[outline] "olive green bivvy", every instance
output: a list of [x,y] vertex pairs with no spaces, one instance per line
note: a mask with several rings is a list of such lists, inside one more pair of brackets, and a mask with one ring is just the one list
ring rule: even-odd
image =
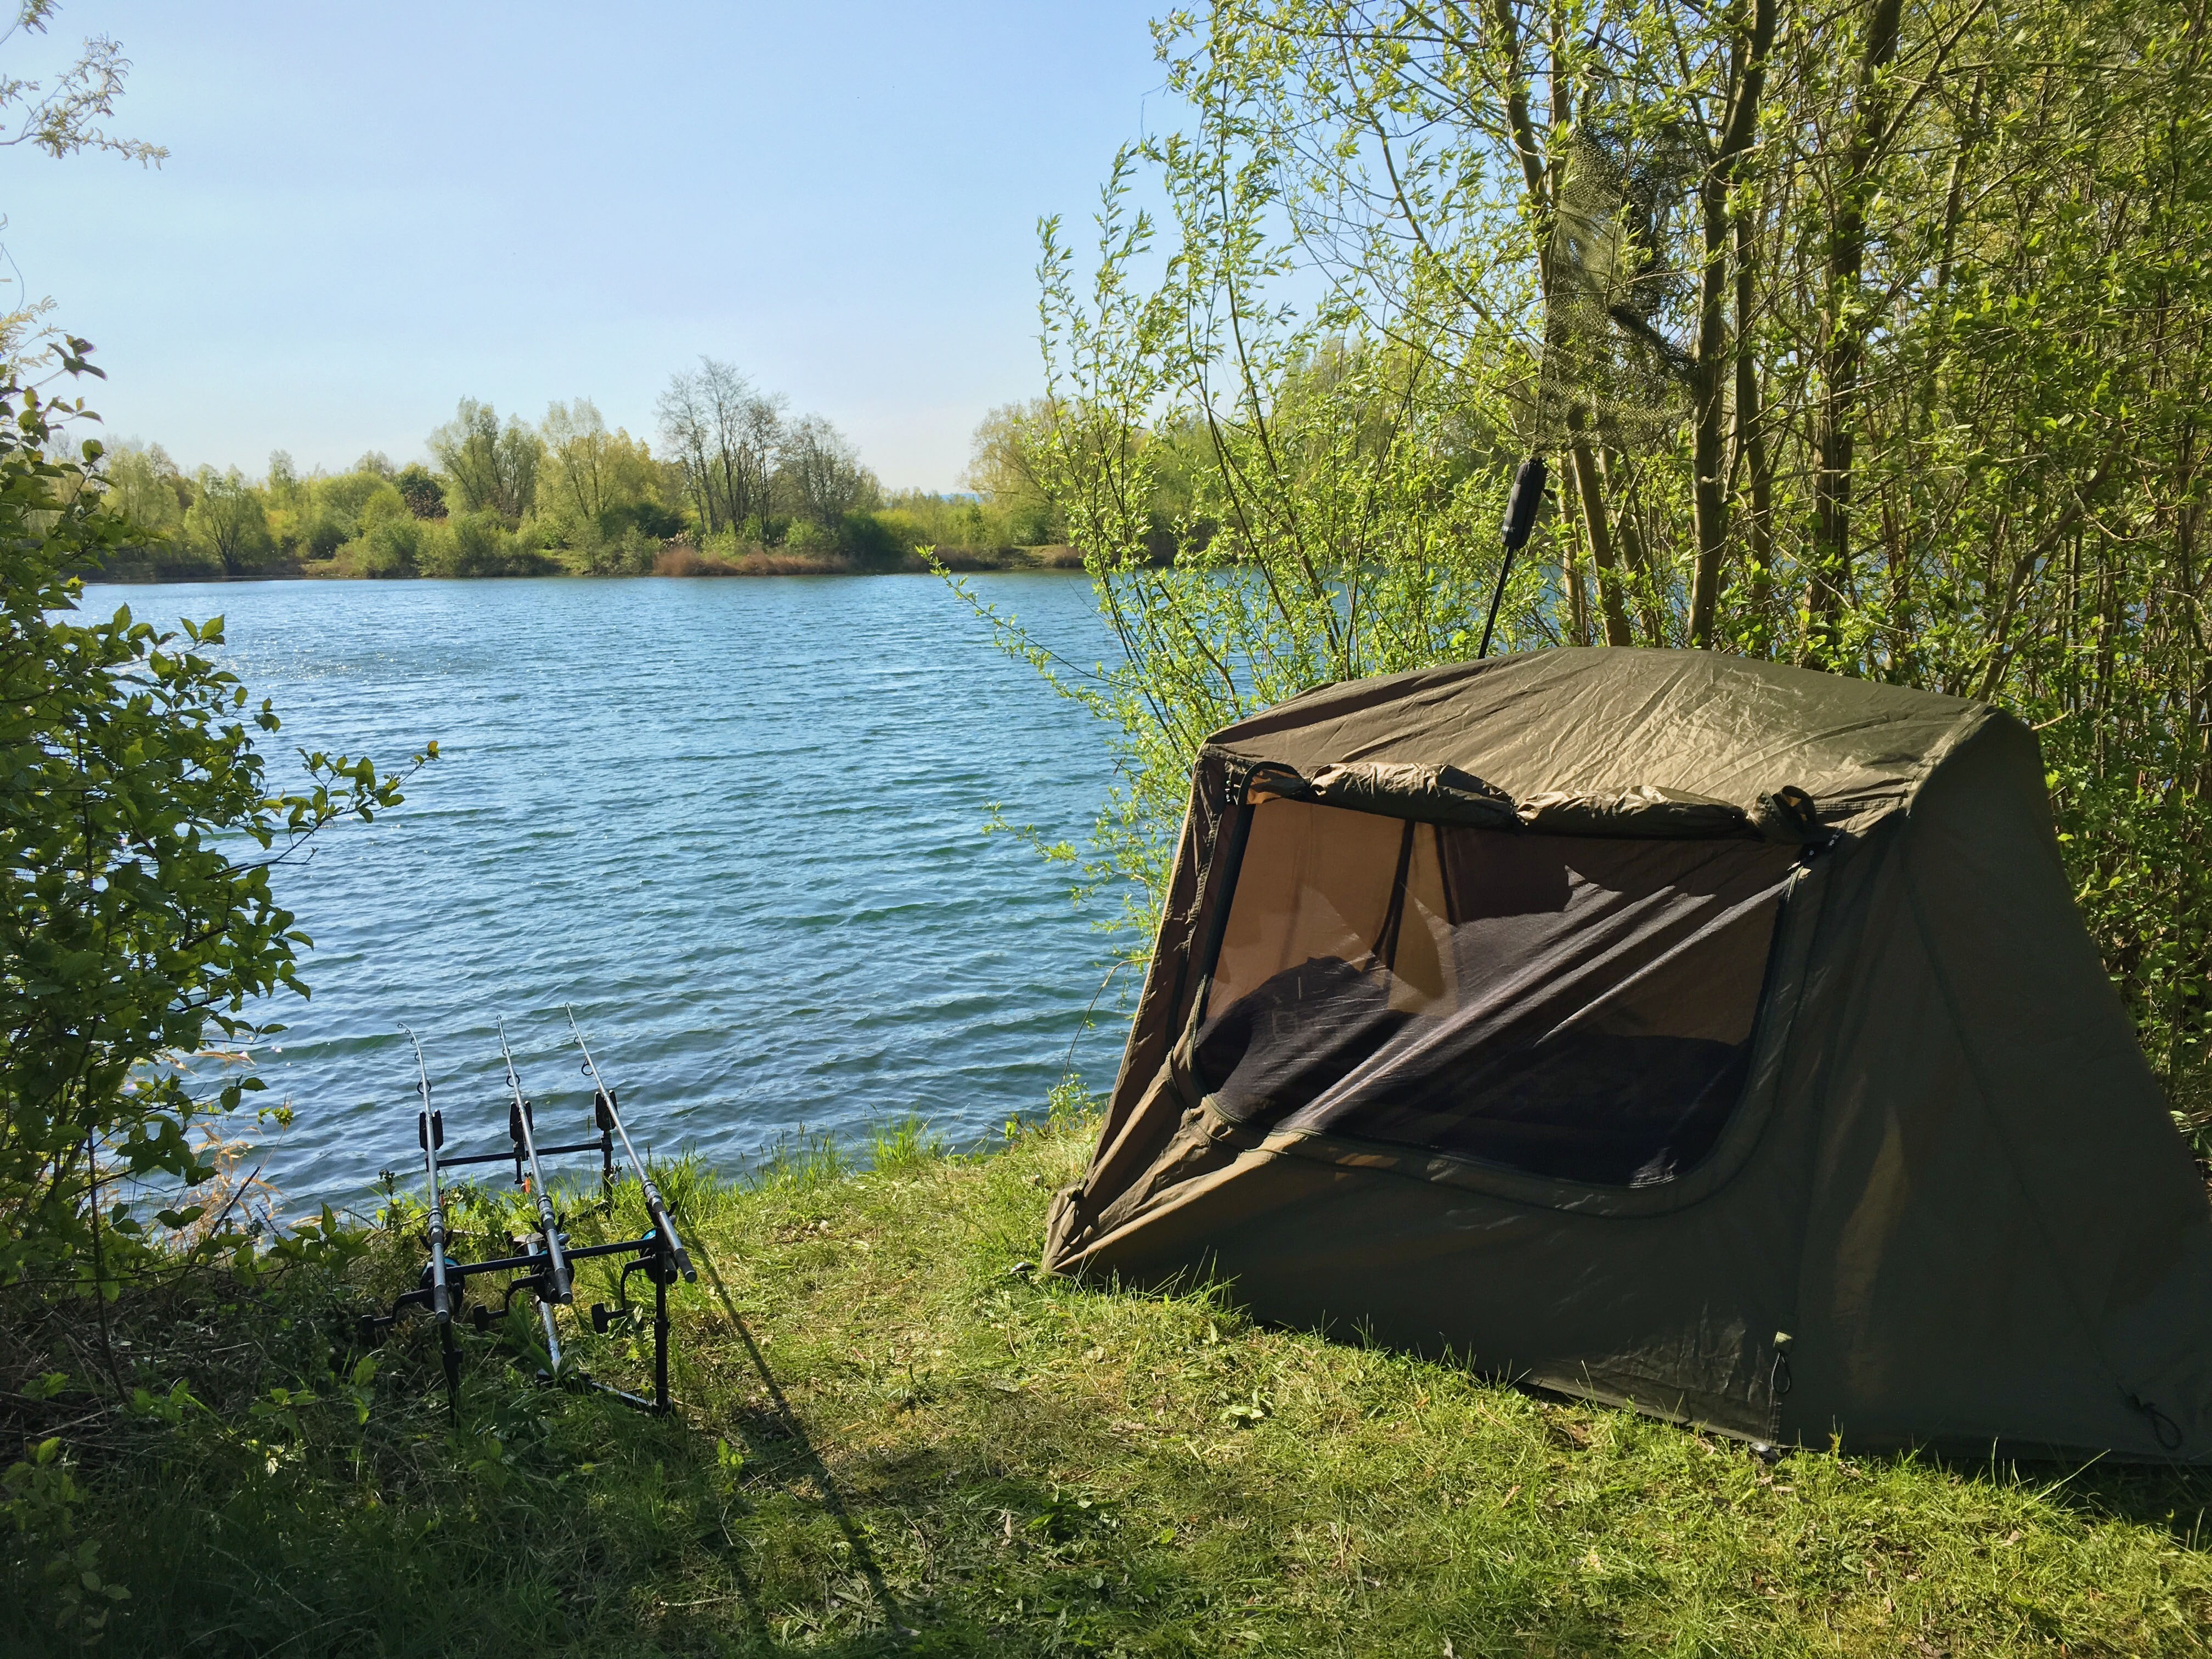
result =
[[1257,1316],[1451,1357],[1487,1372],[1770,1443],[1956,1448],[2196,1462],[2212,1459],[2212,1206],[2075,908],[2058,855],[2035,736],[2005,713],[1970,702],[1711,653],[1565,648],[1321,688],[1217,733],[1201,750],[1159,935],[1099,1145],[1084,1179],[1054,1203],[1047,1266],[1141,1285],[1223,1275]]

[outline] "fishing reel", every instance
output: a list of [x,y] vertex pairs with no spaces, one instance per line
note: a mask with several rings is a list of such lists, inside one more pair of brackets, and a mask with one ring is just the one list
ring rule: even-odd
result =
[[[427,1308],[433,1304],[436,1277],[433,1266],[427,1261],[420,1272],[416,1291],[398,1301],[392,1312],[381,1315],[363,1313],[356,1320],[356,1334],[362,1347],[375,1346],[397,1322],[398,1308],[414,1304]],[[445,1256],[448,1305],[453,1318],[461,1317],[465,1295],[465,1280],[461,1264],[449,1253]],[[483,1310],[479,1306],[471,1311],[480,1320]]]

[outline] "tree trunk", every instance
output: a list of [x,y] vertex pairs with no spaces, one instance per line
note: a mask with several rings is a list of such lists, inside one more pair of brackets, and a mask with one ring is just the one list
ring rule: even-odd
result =
[[1572,644],[1584,647],[1593,643],[1591,620],[1580,554],[1581,538],[1576,519],[1579,516],[1581,495],[1574,466],[1569,465],[1561,481],[1567,509],[1560,527],[1563,574],[1569,612],[1569,637]]
[[[1750,27],[1736,41],[1740,66],[1719,140],[1698,189],[1703,248],[1698,343],[1692,378],[1694,401],[1693,450],[1693,510],[1697,553],[1692,575],[1688,642],[1692,649],[1711,649],[1712,645],[1727,527],[1726,432],[1729,350],[1728,308],[1729,260],[1738,241],[1732,234],[1729,198],[1739,161],[1753,140],[1765,84],[1767,58],[1776,29],[1776,0],[1757,0]],[[1747,274],[1738,269],[1739,286]]]
[[1824,299],[1819,324],[1822,392],[1815,425],[1815,528],[1803,659],[1813,666],[1834,667],[1840,655],[1839,628],[1842,585],[1850,556],[1853,456],[1860,363],[1867,326],[1860,291],[1866,240],[1865,211],[1873,189],[1872,168],[1887,121],[1890,101],[1883,76],[1897,53],[1902,0],[1873,0],[1869,9],[1850,141],[1840,161],[1840,185],[1832,204]]
[[1628,647],[1635,642],[1622,603],[1620,581],[1604,502],[1603,486],[1595,459],[1585,440],[1577,435],[1571,447],[1577,493],[1592,552],[1607,646]]
[[1745,526],[1752,623],[1749,647],[1759,655],[1771,650],[1773,461],[1763,429],[1763,393],[1751,324],[1755,296],[1753,273],[1753,234],[1749,216],[1739,216],[1735,225],[1736,295],[1734,418],[1735,449],[1748,473],[1748,509]]
[[[1603,489],[1618,495],[1620,509],[1617,522],[1618,544],[1624,575],[1633,577],[1633,598],[1648,646],[1656,648],[1667,646],[1662,587],[1656,560],[1640,519],[1634,477],[1620,450],[1607,446],[1594,453],[1596,473]],[[1616,490],[1611,481],[1617,467],[1623,480]]]

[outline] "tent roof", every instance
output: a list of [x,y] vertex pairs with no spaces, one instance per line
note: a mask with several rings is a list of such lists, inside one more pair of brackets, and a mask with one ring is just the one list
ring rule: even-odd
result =
[[1406,762],[1457,766],[1516,798],[1548,791],[1601,798],[1648,785],[1751,806],[1760,795],[1790,784],[1811,793],[1831,824],[1876,816],[1903,805],[1960,741],[2002,714],[1978,702],[1747,659],[1697,652],[1565,647],[1319,687],[1216,733],[1210,744],[1244,759],[1282,763],[1307,774],[1341,761]]

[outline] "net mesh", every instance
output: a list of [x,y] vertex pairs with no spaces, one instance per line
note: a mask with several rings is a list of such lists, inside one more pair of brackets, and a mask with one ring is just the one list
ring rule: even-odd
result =
[[1223,1115],[1249,1127],[1344,1135],[1480,1159],[1557,1178],[1629,1187],[1667,1180],[1696,1164],[1713,1146],[1744,1088],[1763,977],[1796,849],[1748,838],[1621,839],[1412,823],[1304,803],[1273,799],[1256,810],[1194,1054],[1199,1075]]
[[1637,139],[1599,128],[1577,128],[1559,144],[1564,161],[1545,250],[1545,342],[1529,439],[1532,452],[1554,451],[1578,436],[1590,435],[1619,448],[1648,440],[1681,417],[1692,363],[1688,324],[1697,301],[1697,277],[1673,255],[1675,229],[1695,179],[1695,161],[1686,145],[1669,137]]

